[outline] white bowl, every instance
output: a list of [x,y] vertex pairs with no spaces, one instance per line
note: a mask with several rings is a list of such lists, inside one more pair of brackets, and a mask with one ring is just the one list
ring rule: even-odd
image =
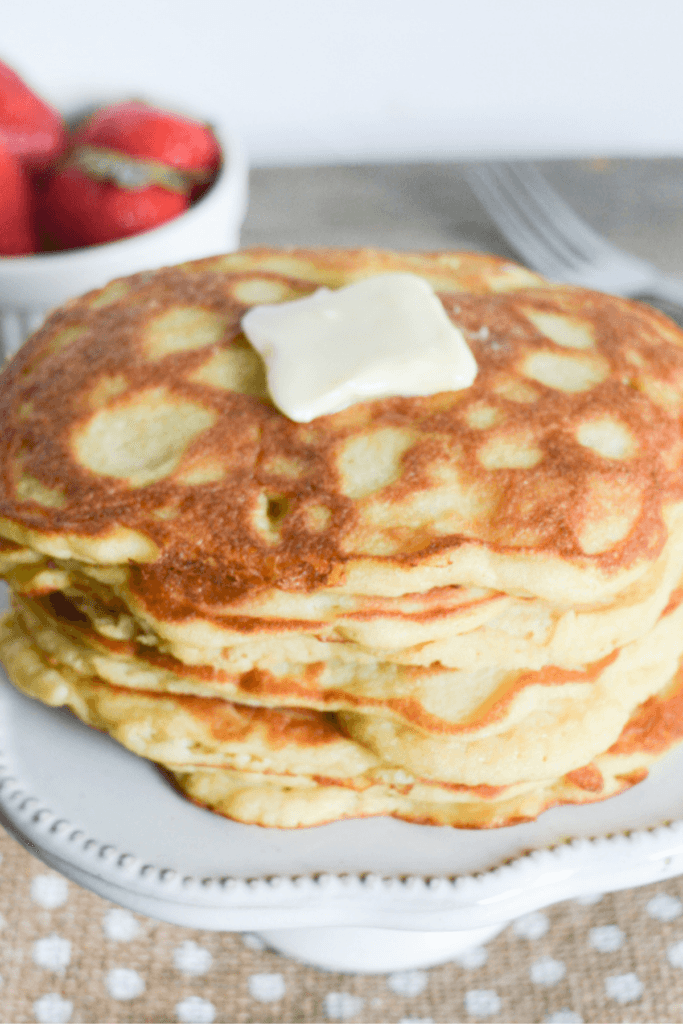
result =
[[141,271],[235,250],[239,244],[239,234],[246,210],[248,194],[248,169],[245,154],[239,141],[220,125],[212,127],[223,152],[223,163],[215,181],[202,198],[179,217],[147,232],[110,243],[65,252],[13,257],[0,257],[0,345],[5,356],[12,355],[28,336],[39,327],[48,311],[70,298],[106,284],[109,280]]

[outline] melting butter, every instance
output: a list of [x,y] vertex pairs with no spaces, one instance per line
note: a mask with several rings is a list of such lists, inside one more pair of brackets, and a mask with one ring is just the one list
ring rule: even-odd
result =
[[357,402],[395,396],[418,396],[465,388],[473,384],[478,367],[461,331],[452,324],[438,298],[426,280],[409,273],[388,273],[368,278],[333,291],[323,287],[308,297],[287,302],[253,307],[242,319],[242,330],[265,361],[269,391],[275,404],[289,419],[307,423],[316,417],[340,411]]

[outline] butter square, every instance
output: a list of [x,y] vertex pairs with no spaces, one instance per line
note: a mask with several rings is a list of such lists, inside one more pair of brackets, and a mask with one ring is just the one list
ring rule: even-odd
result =
[[388,273],[364,279],[336,290],[322,288],[302,299],[252,308],[242,319],[242,330],[265,361],[268,385],[274,403],[289,418],[302,423],[344,409],[357,402],[396,396],[418,396],[470,387],[477,374],[477,365],[461,331],[451,322],[443,306],[428,282],[411,273]]

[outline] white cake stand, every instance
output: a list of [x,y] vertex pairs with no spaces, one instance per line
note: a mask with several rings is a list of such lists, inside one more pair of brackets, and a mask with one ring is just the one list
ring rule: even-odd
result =
[[570,897],[631,887],[683,873],[683,806],[683,750],[673,753],[645,782],[606,803],[549,810],[537,822],[484,832],[414,825],[389,819],[366,819],[297,830],[268,829],[231,822],[191,804],[176,793],[152,764],[135,756],[105,736],[85,726],[67,711],[49,708],[20,694],[4,678],[0,679],[0,820],[33,854],[79,884],[135,912],[195,928],[259,932],[271,947],[316,966],[343,971],[382,972],[443,963],[472,946],[486,942],[516,916]]

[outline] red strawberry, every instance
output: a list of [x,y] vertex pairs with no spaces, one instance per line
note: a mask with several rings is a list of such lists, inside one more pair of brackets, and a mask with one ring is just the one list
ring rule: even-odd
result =
[[9,67],[0,62],[0,143],[21,160],[29,170],[43,170],[67,148],[67,134],[63,121],[59,114],[35,95]]
[[93,180],[77,165],[69,165],[54,175],[48,183],[42,199],[42,228],[51,246],[68,249],[103,243],[141,233],[174,218],[187,209],[189,202],[186,196],[157,186],[153,186],[134,191],[122,188],[107,180]]
[[220,160],[220,149],[210,130],[197,122],[153,108],[139,102],[125,102],[99,111],[74,134],[71,152],[66,162],[54,174],[48,183],[43,202],[43,229],[51,243],[66,248],[97,244],[136,234],[166,222],[184,211],[192,198],[213,179]]
[[184,171],[214,175],[220,161],[220,149],[214,136],[206,126],[181,116],[157,109],[139,101],[129,101],[113,105],[96,112],[86,125],[76,132],[73,141],[74,147],[87,146],[105,149],[156,162]]
[[0,256],[33,254],[39,250],[32,217],[32,195],[28,178],[17,157],[0,142]]

